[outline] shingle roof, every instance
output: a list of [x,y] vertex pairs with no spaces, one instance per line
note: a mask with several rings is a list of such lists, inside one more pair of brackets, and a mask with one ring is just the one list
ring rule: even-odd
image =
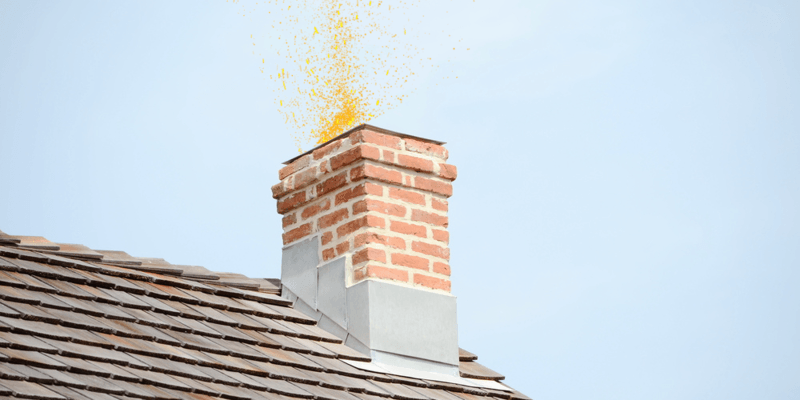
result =
[[368,357],[342,344],[341,340],[316,326],[316,321],[293,309],[290,301],[280,297],[280,282],[268,279],[253,279],[237,274],[211,272],[202,267],[173,265],[161,259],[133,257],[123,252],[91,250],[85,246],[53,243],[41,237],[10,236],[0,231],[0,397],[47,399],[203,399],[219,397],[230,399],[282,399],[286,398],[368,400],[387,398],[410,400],[448,400],[529,399],[499,382],[505,377],[475,362],[477,356],[462,350],[460,354],[460,376],[485,383],[472,386],[392,375],[356,368],[359,362],[370,362]]

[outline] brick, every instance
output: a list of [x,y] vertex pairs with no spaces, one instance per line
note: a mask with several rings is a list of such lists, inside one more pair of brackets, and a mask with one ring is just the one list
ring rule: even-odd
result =
[[449,224],[447,216],[442,216],[437,214],[424,211],[416,209],[412,209],[411,220],[419,222],[429,223],[430,224],[445,227]]
[[398,164],[404,167],[415,171],[429,173],[433,172],[434,165],[432,161],[427,159],[403,154],[399,154],[397,158]]
[[422,177],[416,177],[413,187],[418,189],[430,191],[448,197],[452,196],[452,184],[438,181]]
[[448,260],[450,256],[450,252],[449,248],[431,244],[420,242],[412,242],[412,250],[419,253],[428,255]]
[[323,249],[322,253],[323,259],[323,261],[327,261],[332,259],[336,257],[335,250],[334,248],[330,248],[326,249]]
[[451,275],[451,270],[449,264],[442,262],[434,262],[433,265],[433,272],[449,276]]
[[397,253],[391,253],[391,264],[399,266],[402,266],[420,270],[429,271],[430,260],[426,258],[416,256]]
[[456,166],[450,164],[442,163],[439,166],[439,171],[438,175],[442,178],[452,181],[457,178],[457,170]]
[[323,158],[329,154],[339,149],[344,141],[338,140],[337,141],[331,142],[323,147],[313,151],[312,154],[314,160],[318,160]]
[[306,194],[304,190],[277,202],[278,213],[283,214],[295,208],[300,205],[306,201]]
[[432,229],[433,239],[446,243],[449,243],[449,232],[446,230]]
[[448,151],[442,146],[431,143],[428,143],[409,138],[405,138],[405,148],[409,151],[432,156],[446,160],[448,157]]
[[402,217],[406,215],[406,207],[403,206],[370,199],[364,199],[353,204],[353,215],[357,214],[372,211],[393,216]]
[[342,221],[349,217],[349,213],[347,209],[340,209],[333,212],[323,216],[319,218],[318,223],[318,229],[324,229],[337,224]]
[[419,274],[414,274],[413,280],[415,284],[418,284],[432,289],[443,290],[449,292],[451,289],[451,283],[449,280],[437,278],[425,275]]
[[391,163],[395,163],[395,152],[394,152],[390,150],[384,149],[381,151],[382,155],[381,159],[385,162]]
[[365,182],[365,187],[367,194],[378,196],[383,196],[383,188],[385,188],[381,185],[369,182]]
[[401,250],[406,248],[405,240],[397,237],[383,235],[371,232],[367,232],[356,236],[354,240],[354,249],[372,243],[384,245]]
[[293,173],[302,169],[309,165],[311,158],[309,155],[305,155],[279,170],[279,179],[282,180]]
[[283,217],[282,222],[283,227],[285,228],[297,222],[297,217],[296,213],[292,213],[287,215]]
[[339,188],[343,186],[347,183],[346,173],[342,173],[332,177],[317,185],[316,187],[317,197],[322,196]]
[[445,200],[439,200],[435,198],[431,198],[431,207],[436,210],[447,212],[449,207],[448,204],[449,203]]
[[357,219],[346,223],[340,226],[336,229],[337,235],[340,238],[356,231],[359,229],[366,227],[383,228],[385,224],[385,220],[383,218],[371,215],[366,215]]
[[320,174],[323,175],[333,171],[329,168],[329,161],[327,160],[323,160],[319,165]]
[[322,245],[326,245],[332,241],[333,237],[333,233],[331,232],[324,232],[321,237],[321,241]]
[[310,223],[307,223],[287,232],[283,234],[283,244],[285,245],[295,241],[306,236],[310,234],[312,230],[312,227]]
[[330,162],[331,169],[334,171],[338,170],[359,160],[364,159],[369,159],[379,161],[380,159],[380,150],[374,146],[364,145],[360,145],[335,156],[331,157]]
[[349,241],[345,241],[335,246],[336,251],[337,255],[341,255],[348,251],[350,247]]
[[353,254],[352,259],[352,264],[357,265],[369,261],[375,261],[383,263],[387,262],[386,261],[386,253],[382,250],[371,248],[365,248]]
[[425,205],[425,197],[423,194],[403,189],[390,187],[389,190],[389,198],[403,201],[415,204],[421,205]]
[[398,171],[376,166],[371,164],[366,164],[353,168],[350,172],[351,181],[355,181],[366,178],[371,178],[380,181],[400,185],[403,183],[401,171]]
[[338,206],[358,197],[363,196],[367,194],[366,184],[362,182],[362,184],[343,190],[335,195],[335,205]]
[[330,209],[331,203],[330,199],[324,199],[324,200],[308,206],[302,211],[301,216],[302,219],[305,220],[314,216],[318,214],[323,211],[326,211]]
[[410,187],[414,187],[414,177],[410,175],[406,175],[404,178],[404,182],[405,186]]
[[303,188],[317,181],[319,176],[317,173],[317,167],[315,166],[306,169],[298,173],[293,177],[294,179],[293,185],[295,190]]
[[424,226],[413,224],[397,221],[391,221],[389,230],[398,233],[412,235],[417,236],[423,238],[427,238],[427,230]]
[[383,279],[394,280],[404,282],[408,282],[408,273],[407,271],[373,265],[368,265],[355,271],[354,276],[355,281],[359,281],[371,277]]
[[272,186],[271,189],[273,196],[276,199],[293,190],[292,178],[288,179],[280,182]]
[[353,135],[351,141],[353,144],[360,143],[369,143],[398,150],[401,149],[401,138],[366,130],[363,130]]

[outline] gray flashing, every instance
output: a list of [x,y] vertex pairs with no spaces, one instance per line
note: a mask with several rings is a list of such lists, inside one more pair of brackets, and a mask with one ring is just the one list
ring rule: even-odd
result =
[[[355,326],[362,330],[365,325],[369,331],[367,343],[370,349],[457,366],[458,360],[456,298],[453,296],[416,289],[381,281],[364,281],[348,289],[348,293],[360,286],[366,286],[368,294],[367,304],[368,310],[367,320],[356,321],[357,316],[348,314],[350,325],[347,329],[359,339]],[[365,307],[363,302],[351,304],[348,295],[348,310]]]
[[319,240],[318,235],[292,245],[285,247],[282,252],[281,283],[288,288],[298,297],[304,301],[316,311],[317,301],[317,268],[320,262],[319,255]]
[[370,354],[373,362],[384,365],[389,365],[416,371],[426,371],[431,373],[455,376],[459,376],[459,369],[457,365],[448,364],[422,359],[384,352],[377,350],[372,350]]
[[341,327],[347,329],[347,316],[345,274],[346,260],[344,256],[319,267],[318,274],[317,297],[317,309]]
[[308,239],[283,248],[282,273],[283,297],[293,301],[296,310],[318,321],[318,326],[342,339],[346,345],[364,354],[380,360],[382,364],[404,369],[446,375],[458,374],[458,346],[456,300],[455,296],[395,284],[384,281],[368,280],[346,287],[349,256],[342,257],[320,266],[319,245],[319,236]]

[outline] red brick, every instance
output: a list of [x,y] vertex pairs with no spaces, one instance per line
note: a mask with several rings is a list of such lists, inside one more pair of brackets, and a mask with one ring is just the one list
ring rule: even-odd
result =
[[312,229],[311,223],[307,223],[287,232],[283,234],[283,244],[285,245],[295,241],[310,234]]
[[326,232],[322,234],[321,239],[322,245],[326,245],[333,240],[333,233],[331,232]]
[[338,223],[349,217],[349,213],[347,209],[340,209],[319,218],[318,223],[319,229],[324,229],[337,224]]
[[433,265],[433,272],[445,275],[450,276],[451,272],[451,270],[449,264],[442,262],[434,262]]
[[381,185],[369,182],[365,182],[365,187],[367,194],[378,196],[383,196],[383,186]]
[[310,159],[311,159],[309,155],[306,155],[296,160],[288,165],[284,167],[279,170],[279,179],[282,180],[293,173],[302,169],[309,165]]
[[397,160],[398,158],[398,164],[404,167],[415,171],[429,173],[433,172],[434,165],[432,161],[418,157],[403,154],[399,154]]
[[314,216],[323,211],[329,210],[331,204],[330,199],[324,199],[324,200],[308,206],[302,211],[301,216],[303,220],[307,219]]
[[390,230],[397,233],[412,235],[417,236],[423,238],[427,238],[427,230],[424,226],[397,221],[390,221]]
[[296,213],[292,213],[285,216],[284,216],[282,220],[282,224],[284,228],[293,224],[297,222],[297,220]]
[[380,150],[375,147],[367,145],[360,145],[335,156],[331,157],[330,161],[331,169],[335,171],[362,159],[369,159],[379,161],[380,159]]
[[405,141],[406,146],[406,150],[418,153],[437,157],[446,160],[448,157],[448,151],[444,147],[432,143],[428,143],[408,138],[406,138]]
[[327,261],[332,259],[336,256],[334,248],[327,248],[329,249],[325,249],[322,251],[323,261]]
[[404,181],[405,186],[410,187],[414,187],[414,177],[410,175],[406,175]]
[[405,240],[397,237],[383,235],[371,232],[367,232],[356,236],[354,240],[354,249],[368,244],[373,243],[385,245],[398,249],[406,249]]
[[448,227],[448,217],[416,209],[412,209],[412,213],[411,218],[414,221],[427,223],[444,227]]
[[431,179],[420,177],[416,177],[413,187],[418,189],[430,191],[448,197],[452,196],[452,184],[443,182],[436,181]]
[[319,164],[320,174],[322,175],[332,172],[329,166],[329,162],[328,160],[324,160]]
[[422,205],[425,205],[425,197],[423,194],[403,189],[389,187],[389,197],[393,199],[405,201],[411,203]]
[[348,241],[346,241],[335,246],[336,251],[337,255],[341,255],[348,251],[350,247],[350,245]]
[[385,221],[383,218],[371,215],[366,215],[362,217],[352,221],[346,223],[338,227],[336,231],[339,238],[343,237],[356,231],[361,228],[368,227],[383,228],[385,225]]
[[448,210],[448,203],[445,199],[444,201],[436,199],[437,198],[432,198],[431,201],[431,205],[433,209],[447,212]]
[[290,176],[290,178],[272,186],[271,189],[274,198],[276,199],[293,190],[293,186],[292,182],[293,180]]
[[399,137],[382,134],[366,130],[363,130],[353,135],[351,141],[353,144],[360,143],[370,143],[399,150],[401,147],[401,140]]
[[305,187],[317,181],[318,180],[317,167],[308,168],[294,175],[294,180],[293,185],[294,191]]
[[316,188],[317,196],[322,196],[339,188],[345,185],[347,181],[346,177],[346,173],[342,173],[332,177],[317,185]]
[[442,178],[447,179],[451,181],[455,180],[457,177],[457,170],[456,166],[450,164],[442,163],[439,166],[439,171],[438,175]]
[[373,265],[368,265],[355,271],[354,276],[355,281],[363,280],[369,277],[373,277],[382,279],[395,280],[403,282],[408,282],[408,273],[407,271]]
[[406,215],[406,209],[404,206],[368,199],[364,199],[353,204],[353,215],[369,211],[373,211],[393,216],[402,217]]
[[401,185],[403,181],[401,172],[369,164],[365,164],[354,168],[350,171],[351,177],[351,182],[365,178],[371,178],[379,181]]
[[412,242],[412,250],[419,253],[428,255],[444,259],[449,261],[450,253],[449,248],[436,245],[429,244],[421,242]]
[[433,229],[432,228],[433,237],[435,240],[440,241],[445,243],[449,243],[449,232],[445,230]]
[[313,151],[312,154],[314,160],[318,160],[323,158],[332,152],[338,150],[344,141],[338,140],[337,141],[331,142],[323,147]]
[[337,206],[345,203],[356,197],[367,195],[366,184],[361,184],[344,190],[336,194],[335,199],[335,205]]
[[415,283],[432,289],[443,290],[449,292],[451,289],[451,283],[449,280],[432,277],[425,275],[418,274],[414,274],[413,279]]
[[383,149],[382,152],[382,160],[385,162],[391,163],[395,163],[395,152],[391,151],[392,150]]
[[401,266],[427,271],[429,271],[429,267],[430,261],[426,258],[416,256],[397,253],[391,253],[391,264]]
[[367,261],[375,261],[383,263],[387,262],[386,261],[386,253],[382,250],[371,248],[366,248],[353,254],[352,259],[352,264],[355,265],[360,264]]
[[300,205],[306,201],[306,194],[303,190],[289,197],[284,199],[277,202],[278,213],[283,214],[295,208]]

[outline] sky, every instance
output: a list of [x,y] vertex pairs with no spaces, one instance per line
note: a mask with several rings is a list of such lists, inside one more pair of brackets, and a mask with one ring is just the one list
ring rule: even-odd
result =
[[[420,71],[418,82],[403,104],[369,123],[389,130],[445,141],[459,173],[450,202],[452,289],[458,298],[459,342],[485,365],[507,376],[506,383],[535,399],[797,399],[800,393],[800,70],[800,3],[788,1],[559,1],[443,0],[421,4],[427,16],[415,29],[432,32],[424,45],[442,62],[439,70]],[[249,36],[268,37],[269,29],[255,14],[242,17],[238,6],[224,1],[54,2],[0,0],[0,230],[10,234],[43,236],[55,242],[74,243],[256,277],[280,277],[281,225],[270,191],[282,162],[298,154],[291,132],[274,107],[271,83],[258,70]],[[447,48],[455,37],[471,50]]]

